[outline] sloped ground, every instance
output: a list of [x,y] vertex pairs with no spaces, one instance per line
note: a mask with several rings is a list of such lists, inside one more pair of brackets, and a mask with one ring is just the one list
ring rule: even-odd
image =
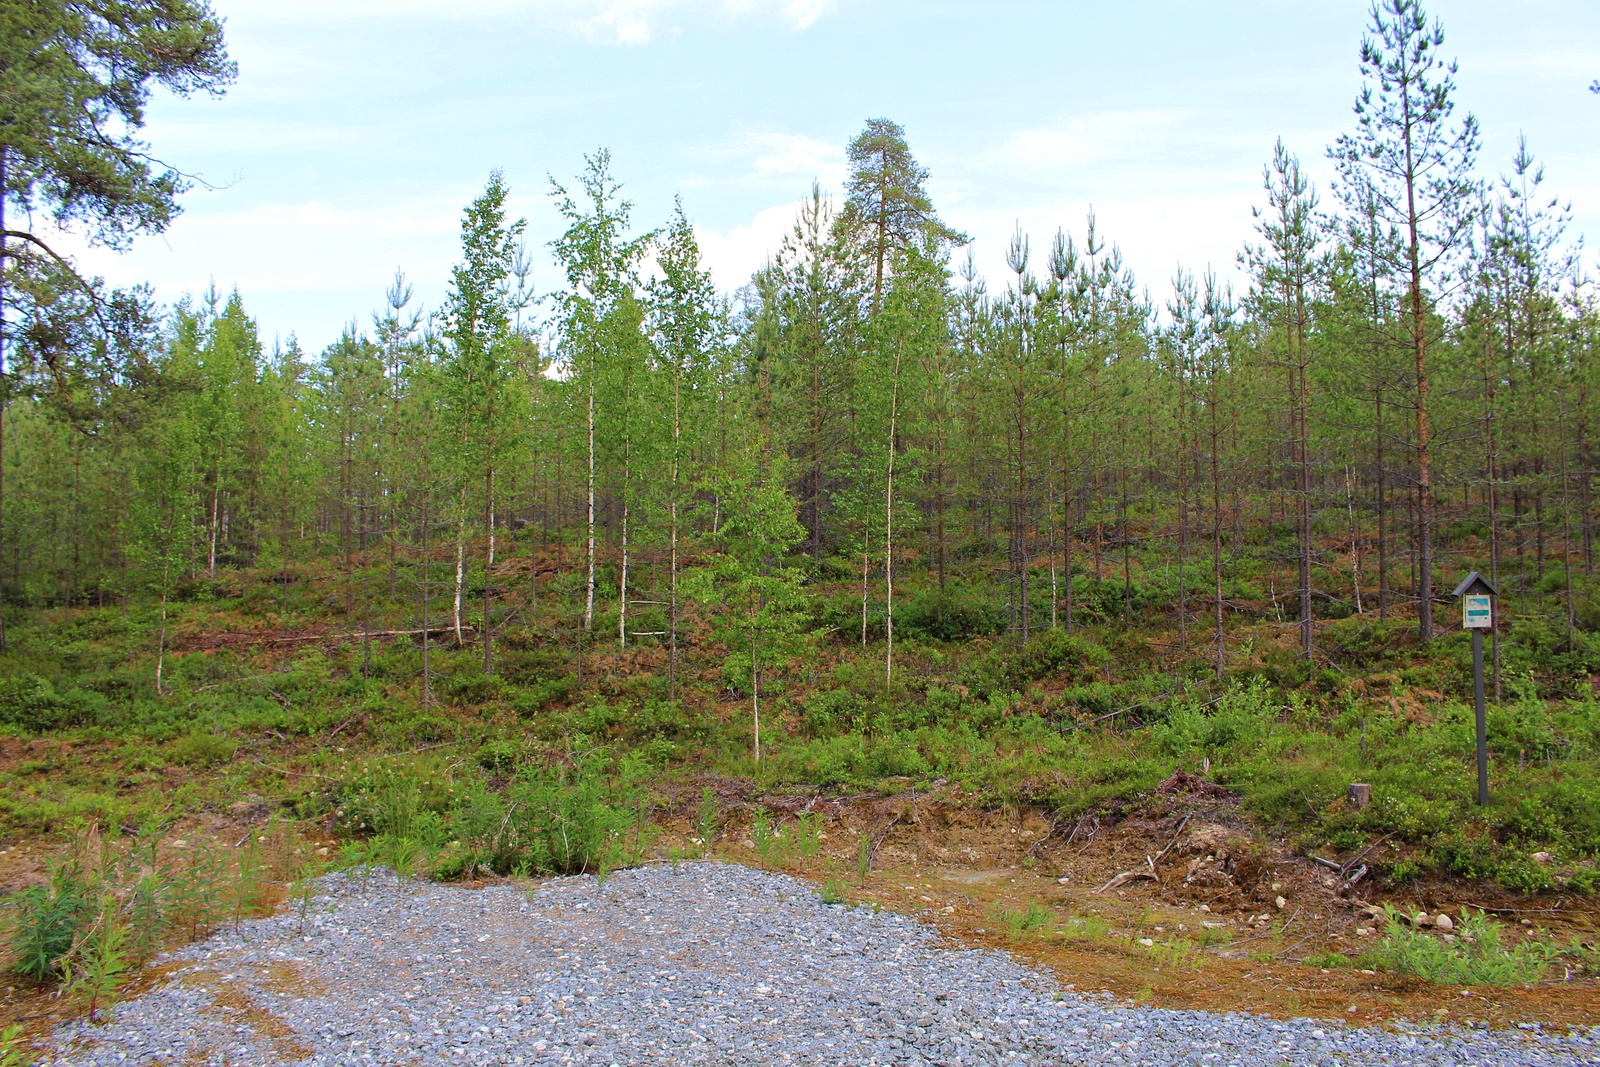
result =
[[1326,1022],[1133,1006],[1057,987],[1055,976],[1020,965],[1005,953],[954,946],[929,927],[890,911],[826,904],[802,881],[735,865],[703,862],[620,871],[601,884],[591,877],[560,879],[525,889],[505,884],[479,889],[397,881],[388,872],[329,876],[313,905],[251,922],[174,956],[149,991],[114,1008],[103,1023],[69,1023],[53,1037],[56,1064],[599,1064],[1021,1064],[1561,1064],[1600,1063],[1600,1035],[1431,1028],[1361,1029]]

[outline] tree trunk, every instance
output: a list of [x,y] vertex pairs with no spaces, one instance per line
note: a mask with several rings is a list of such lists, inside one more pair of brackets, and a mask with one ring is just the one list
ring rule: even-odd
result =
[[893,698],[892,681],[893,659],[893,568],[894,564],[893,545],[893,487],[897,418],[898,388],[901,363],[901,350],[897,347],[893,384],[891,392],[891,407],[889,428],[886,489],[885,566],[886,588],[886,699],[892,704]]
[[388,556],[389,598],[393,603],[397,590],[397,549],[399,516],[398,511],[399,494],[395,491],[393,466],[398,462],[399,451],[398,446],[399,425],[398,420],[399,391],[401,378],[399,358],[397,354],[392,364],[389,419],[390,427],[390,454],[386,459],[385,486],[388,492],[386,502],[388,506],[384,514],[387,521],[386,529]]
[[[495,551],[494,522],[494,472],[492,458],[485,467],[485,558],[483,599],[482,603],[484,671],[486,676],[493,675],[491,604],[492,573]],[[486,453],[492,457],[492,445],[486,444]],[[492,437],[486,437],[486,441],[492,441]]]
[[[1433,613],[1433,534],[1434,512],[1432,490],[1431,428],[1429,418],[1429,381],[1425,310],[1423,304],[1417,214],[1414,202],[1413,179],[1408,165],[1407,189],[1409,224],[1410,306],[1412,324],[1416,397],[1417,517],[1417,546],[1419,641],[1430,642],[1434,636]],[[1409,165],[1411,145],[1406,146]]]
[[861,598],[861,647],[865,648],[867,644],[868,618],[868,589],[869,571],[870,521],[863,530],[863,556]]
[[1519,461],[1517,468],[1513,491],[1513,510],[1514,516],[1513,527],[1516,533],[1516,551],[1519,594],[1519,610],[1525,612],[1527,608],[1527,581],[1525,557],[1526,533],[1523,524],[1523,514],[1522,493],[1520,485],[1521,465]]
[[422,660],[423,672],[423,708],[425,716],[429,712],[431,703],[431,675],[430,652],[431,647],[430,586],[431,559],[429,552],[429,473],[428,450],[424,448],[424,489],[421,520],[422,530],[421,585],[423,636]]
[[1177,607],[1179,630],[1179,652],[1185,652],[1187,648],[1186,579],[1185,568],[1187,556],[1188,491],[1188,436],[1186,428],[1186,371],[1180,361],[1178,372],[1178,396],[1176,457],[1178,472],[1178,552]]
[[678,572],[678,503],[680,467],[681,409],[681,366],[675,366],[673,389],[673,443],[671,481],[670,521],[669,624],[669,654],[668,661],[669,707],[675,702],[675,672],[677,653]]
[[1307,370],[1308,363],[1303,284],[1297,280],[1294,303],[1296,403],[1292,417],[1296,418],[1295,436],[1297,444],[1298,539],[1300,543],[1301,638],[1303,656],[1309,664],[1313,657],[1314,620],[1311,577],[1312,533],[1311,489],[1309,459],[1309,384]]
[[462,633],[462,613],[465,577],[466,504],[464,488],[461,494],[456,543],[455,582],[453,604],[453,627],[458,649],[464,645]]
[[583,630],[588,631],[592,626],[596,579],[595,496],[596,451],[595,440],[595,361],[591,342],[591,353],[587,403],[588,460],[587,473],[587,571],[586,600]]
[[1536,575],[1541,582],[1545,576],[1546,550],[1545,533],[1543,475],[1543,463],[1536,464],[1536,469],[1539,476],[1534,492],[1534,515]]
[[367,537],[369,520],[368,516],[369,506],[364,503],[360,505],[360,546],[363,569],[362,594],[362,621],[363,647],[362,676],[364,680],[370,677],[371,662],[370,613],[370,594],[368,576],[368,542]]
[[[1017,393],[1017,461],[1016,492],[1014,502],[1014,553],[1022,640],[1025,644],[1029,639],[1028,548],[1027,541],[1027,523],[1028,519],[1027,498],[1028,489],[1026,451],[1026,389],[1025,368],[1019,366]],[[1021,338],[1018,345],[1026,345],[1026,338]]]
[[160,626],[158,640],[158,654],[155,672],[155,686],[158,697],[164,695],[163,684],[163,677],[165,642],[167,626],[167,581],[164,573],[162,593],[160,603]]
[[1375,428],[1376,504],[1378,531],[1378,603],[1380,620],[1386,620],[1389,595],[1389,578],[1387,516],[1387,489],[1383,450],[1383,415],[1381,385],[1375,388]]
[[813,568],[820,568],[821,518],[823,494],[823,429],[821,371],[821,362],[818,353],[813,350],[811,354],[812,374],[811,388],[812,416],[811,434],[812,440],[811,516],[812,520],[811,545]]
[[937,569],[937,576],[940,592],[945,591],[946,577],[945,547],[946,543],[945,508],[945,455],[944,446],[945,434],[942,416],[936,428],[935,447],[935,494]]
[[1073,503],[1071,472],[1072,468],[1071,445],[1071,423],[1065,373],[1063,374],[1062,416],[1063,420],[1062,493],[1063,513],[1061,528],[1063,555],[1064,591],[1064,623],[1066,632],[1071,634],[1073,629],[1072,517]]
[[[4,235],[5,223],[4,215],[6,180],[6,146],[0,143],[0,560],[3,560],[4,502],[4,420],[9,401],[10,389],[6,377],[5,322],[4,311],[5,287],[5,269],[8,252]],[[6,638],[4,618],[4,583],[0,580],[0,652],[5,652]]]
[[1119,523],[1120,537],[1122,544],[1123,600],[1123,618],[1125,627],[1131,627],[1131,568],[1130,564],[1131,538],[1128,527],[1129,502],[1127,472],[1123,471],[1121,478],[1121,489]]
[[353,537],[351,527],[351,498],[353,494],[353,479],[352,434],[347,413],[341,441],[343,460],[341,474],[343,484],[341,498],[342,514],[341,519],[345,563],[346,595],[344,603],[344,614],[348,620],[354,613],[353,560]]
[[1220,431],[1217,408],[1219,401],[1215,376],[1221,372],[1214,367],[1212,373],[1210,416],[1212,502],[1213,573],[1215,628],[1215,676],[1219,683],[1223,680],[1225,661],[1222,574],[1222,514],[1221,503],[1222,485],[1220,477]]
[[281,513],[280,550],[283,556],[280,582],[281,602],[280,615],[286,620],[288,609],[288,592],[290,573],[290,502],[289,454],[285,447],[283,460]]
[[[1485,454],[1486,498],[1490,539],[1490,583],[1498,588],[1501,550],[1498,507],[1497,418],[1495,382],[1497,378],[1492,362],[1493,354],[1492,349],[1487,342],[1484,363],[1486,450]],[[1501,652],[1499,636],[1500,620],[1496,611],[1490,633],[1494,701],[1499,704],[1503,698],[1501,670]]]
[[215,578],[216,558],[216,551],[218,532],[218,514],[220,490],[220,465],[213,470],[213,488],[210,523],[207,577]]
[[1565,430],[1566,424],[1566,399],[1564,388],[1558,386],[1558,424],[1562,522],[1562,557],[1567,625],[1568,651],[1576,650],[1576,615],[1572,544],[1571,499],[1568,466],[1568,443]]
[[1055,539],[1054,501],[1053,496],[1054,492],[1048,462],[1045,482],[1046,492],[1047,553],[1050,570],[1051,630],[1059,628],[1059,614],[1058,609],[1059,595]]
[[1347,513],[1350,532],[1352,560],[1352,576],[1355,608],[1358,615],[1363,614],[1361,590],[1361,545],[1353,503],[1354,495],[1354,472],[1347,465],[1346,470],[1346,483]]

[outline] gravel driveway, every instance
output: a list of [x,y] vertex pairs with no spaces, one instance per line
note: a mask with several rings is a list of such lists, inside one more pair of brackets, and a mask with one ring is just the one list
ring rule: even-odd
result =
[[76,1023],[58,1030],[53,1063],[74,1065],[185,1064],[738,1064],[1182,1064],[1209,1067],[1301,1064],[1600,1064],[1600,1034],[1350,1029],[1336,1024],[1124,1006],[1107,999],[1055,991],[1051,978],[1000,953],[947,947],[934,930],[897,914],[824,905],[809,887],[792,879],[733,865],[696,863],[617,872],[601,886],[590,876],[551,881],[527,895],[509,885],[477,890],[425,883],[398,886],[390,874],[330,876],[304,920],[293,910],[231,930],[173,956],[164,985],[117,1006],[106,1024]]

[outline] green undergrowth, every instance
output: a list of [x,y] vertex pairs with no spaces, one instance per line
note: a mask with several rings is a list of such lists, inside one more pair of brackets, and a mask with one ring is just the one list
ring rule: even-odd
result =
[[[1265,607],[1243,611],[1228,636],[1226,679],[1215,680],[1201,636],[1180,654],[1168,616],[1173,575],[1152,566],[1127,586],[1073,576],[1077,631],[1042,628],[1027,643],[1008,633],[1004,590],[977,580],[908,585],[896,608],[895,674],[886,684],[881,614],[860,647],[859,585],[818,583],[806,652],[763,673],[761,763],[752,758],[751,694],[725,678],[701,617],[691,614],[670,693],[660,645],[642,636],[625,657],[608,641],[579,634],[577,586],[553,579],[540,612],[506,631],[485,674],[481,649],[441,640],[430,648],[431,690],[422,693],[423,650],[415,639],[252,642],[266,604],[271,628],[287,632],[348,632],[349,623],[318,599],[331,574],[282,589],[263,575],[238,574],[170,604],[165,638],[154,607],[11,611],[0,667],[0,736],[14,756],[0,767],[0,839],[59,833],[74,824],[136,826],[155,818],[254,806],[295,819],[332,818],[369,854],[396,868],[459,878],[478,871],[604,871],[629,860],[648,841],[652,790],[708,774],[747,781],[758,791],[927,791],[943,779],[966,804],[1040,807],[1056,818],[1104,817],[1184,803],[1157,790],[1178,768],[1225,786],[1262,830],[1328,856],[1357,856],[1391,886],[1433,876],[1495,882],[1515,892],[1592,891],[1600,881],[1600,704],[1588,679],[1600,670],[1600,643],[1584,629],[1569,635],[1537,611],[1518,615],[1502,641],[1503,699],[1489,710],[1492,804],[1475,807],[1469,643],[1454,631],[1419,649],[1411,621],[1352,614],[1318,623],[1318,662],[1305,665]],[[760,843],[782,864],[809,831],[775,827]],[[1374,802],[1358,811],[1345,801],[1350,782],[1371,783]],[[1248,601],[1258,577],[1245,573],[1233,584]],[[1048,599],[1033,605],[1036,627],[1050,619]]]
[[32,1062],[31,1048],[20,1024],[12,1024],[0,1030],[0,1067],[19,1067]]
[[[346,832],[362,842],[348,858],[385,863],[403,875],[418,871],[440,879],[469,878],[477,874],[594,874],[602,878],[613,869],[632,862],[653,844],[649,797],[643,786],[645,766],[630,757],[617,758],[607,749],[578,746],[558,758],[505,762],[487,745],[477,767],[449,767],[439,760],[400,757],[365,761],[337,786],[335,815]],[[490,769],[505,775],[497,782],[490,780]]]
[[1362,954],[1358,962],[1404,978],[1418,979],[1435,984],[1470,986],[1506,986],[1532,984],[1541,980],[1560,951],[1549,939],[1517,939],[1517,943],[1506,945],[1500,926],[1480,913],[1465,915],[1451,940],[1410,927],[1390,908],[1383,940]]
[[271,903],[270,886],[289,877],[301,884],[324,869],[293,849],[289,828],[276,823],[251,832],[235,848],[200,838],[163,844],[164,824],[151,824],[135,835],[101,834],[96,826],[79,828],[65,848],[49,862],[47,879],[10,895],[0,903],[0,941],[5,969],[18,980],[55,989],[80,1004],[91,1018],[146,961],[171,946],[206,938],[220,927],[260,914]]

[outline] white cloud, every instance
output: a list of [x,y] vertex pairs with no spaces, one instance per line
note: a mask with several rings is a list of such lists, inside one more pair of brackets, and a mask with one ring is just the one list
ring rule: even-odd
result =
[[221,14],[249,22],[299,25],[404,20],[445,22],[521,16],[560,21],[583,35],[592,45],[643,45],[656,38],[675,15],[711,14],[734,20],[750,17],[772,19],[790,31],[806,30],[835,9],[838,0],[454,0],[447,4],[432,0],[288,0],[234,0],[223,5]]
[[836,6],[836,0],[569,0],[565,6],[574,9],[577,26],[591,44],[639,45],[648,43],[658,35],[661,24],[676,15],[709,11],[733,20],[749,17],[774,18],[792,32],[809,28]]
[[1042,269],[1052,238],[1058,227],[1071,235],[1082,249],[1088,211],[1096,213],[1098,239],[1119,250],[1141,286],[1147,287],[1156,303],[1164,302],[1172,278],[1179,265],[1197,276],[1209,268],[1237,289],[1245,283],[1235,261],[1241,242],[1250,235],[1252,223],[1248,200],[1230,192],[1175,192],[1153,197],[1133,191],[1102,196],[1092,201],[1069,194],[1021,196],[985,208],[947,213],[950,222],[973,237],[972,254],[993,290],[1013,279],[1005,260],[1006,246],[1017,225],[1030,237],[1033,252],[1030,267],[1036,274]]
[[654,19],[667,5],[667,0],[612,0],[600,6],[602,10],[588,18],[579,18],[578,27],[591,44],[611,44],[638,45],[648,43],[655,35]]
[[787,178],[816,179],[828,184],[841,184],[846,171],[845,152],[841,145],[800,134],[764,133],[746,136],[739,147],[748,155],[752,155],[751,167],[753,176],[764,178]]
[[746,284],[754,273],[777,251],[784,237],[793,226],[799,210],[799,202],[790,202],[760,210],[748,223],[738,224],[723,233],[700,225],[696,227],[696,238],[701,248],[703,265],[711,274],[716,285],[723,290],[731,292]]
[[[1142,286],[1161,304],[1178,265],[1198,275],[1208,267],[1237,288],[1246,282],[1236,266],[1237,251],[1254,230],[1249,206],[1259,198],[1260,170],[1236,131],[1221,129],[1203,113],[1183,108],[1102,111],[1063,116],[1050,122],[995,133],[992,148],[932,164],[937,179],[933,193],[948,222],[974,237],[973,255],[992,286],[1005,284],[1010,273],[1005,263],[1006,245],[1018,224],[1031,238],[1036,269],[1058,227],[1073,235],[1082,247],[1088,211],[1096,212],[1098,238],[1118,247]],[[1314,157],[1306,161],[1317,178],[1319,160]]]
[[166,302],[203,289],[212,278],[222,290],[237,285],[248,299],[271,294],[303,294],[370,286],[376,294],[399,263],[415,278],[432,280],[446,276],[449,268],[462,193],[456,195],[348,206],[317,199],[298,203],[262,203],[240,212],[210,211],[194,202],[165,235],[138,240],[130,252],[119,255],[103,249],[73,248],[82,269],[104,275],[113,286],[148,280]]
[[836,0],[724,0],[723,9],[735,17],[753,12],[769,12],[774,14],[792,30],[803,30],[813,25],[836,7]]
[[1077,166],[1135,155],[1147,155],[1183,133],[1185,113],[1175,109],[1076,114],[1050,126],[1014,130],[1002,141],[995,155],[996,161],[1038,168],[1056,168]]
[[716,176],[703,175],[689,179],[683,184],[700,187],[742,182],[765,185],[775,183],[791,188],[805,188],[815,179],[826,189],[841,189],[847,172],[845,149],[842,144],[802,134],[763,130],[745,130],[715,144],[689,149],[685,154],[715,166]]

